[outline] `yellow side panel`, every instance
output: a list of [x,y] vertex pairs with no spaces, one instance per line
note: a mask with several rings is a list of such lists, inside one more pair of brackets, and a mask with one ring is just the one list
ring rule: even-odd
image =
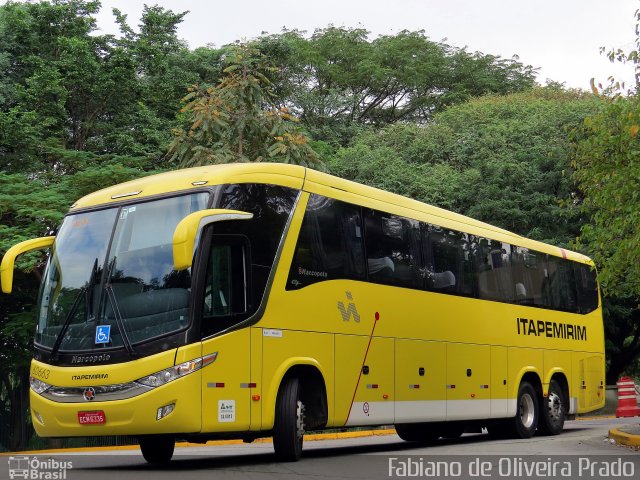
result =
[[509,416],[509,411],[508,407],[510,401],[515,402],[515,399],[509,399],[508,353],[507,347],[501,346],[491,346],[491,381],[490,386],[491,410],[490,414],[491,418],[503,418]]
[[283,378],[288,370],[297,365],[307,365],[315,367],[320,373],[324,379],[327,392],[329,422],[331,422],[334,415],[331,402],[334,394],[333,387],[334,355],[333,334],[274,329],[262,329],[262,375],[263,381],[262,396],[262,429],[268,429],[272,428],[275,416],[276,401],[279,387]]
[[262,328],[251,328],[251,382],[256,383],[256,388],[252,390],[252,395],[259,395],[259,400],[255,401],[252,397],[251,406],[251,430],[260,430],[262,426],[262,392],[263,388],[262,377]]
[[577,366],[578,375],[576,376],[579,382],[578,389],[578,408],[577,413],[584,413],[604,406],[604,361],[602,355],[592,355],[584,354],[580,359],[580,353],[575,353],[574,358],[578,359]]
[[250,406],[252,390],[249,386],[251,382],[250,329],[243,329],[223,335],[202,342],[202,354],[207,355],[218,351],[216,361],[202,370],[202,432],[216,432],[248,430],[251,422]]
[[543,381],[543,376],[542,374],[544,366],[543,355],[543,350],[529,348],[513,347],[509,347],[508,352],[508,373],[509,397],[513,399],[517,398],[519,386],[523,375],[528,372],[534,372],[539,376],[541,381]]
[[446,416],[446,372],[444,366],[446,362],[446,344],[442,342],[435,342],[416,340],[396,339],[395,384],[396,398],[395,419],[396,423],[405,423],[444,420]]
[[[546,394],[548,390],[548,385],[552,376],[556,373],[564,374],[567,379],[569,386],[571,387],[572,372],[571,357],[571,352],[567,351],[547,350],[544,353],[544,368],[543,389]],[[569,396],[570,397],[576,393],[570,388]]]
[[447,345],[446,383],[447,387],[447,420],[454,420],[480,418],[488,418],[490,414],[490,384],[491,380],[490,349],[489,345],[482,345],[451,343]]
[[336,364],[338,367],[335,372],[335,426],[341,426],[345,425],[348,419],[357,385],[361,376],[360,373],[365,359],[365,355],[369,341],[369,337],[361,335],[335,335],[335,346]]
[[[364,358],[362,370],[357,387],[355,397],[348,416],[347,425],[360,425],[394,423],[394,338],[373,337],[366,353],[366,357],[360,357],[360,362]],[[352,342],[350,338],[345,342],[345,336],[336,336],[337,365],[341,368],[336,372],[336,376],[340,375],[344,364],[341,363],[347,355],[351,355],[357,358],[356,351],[351,348]],[[350,370],[347,375],[359,375],[359,368],[356,363],[355,369],[351,370],[352,365],[348,366]],[[345,398],[341,396],[341,401]]]

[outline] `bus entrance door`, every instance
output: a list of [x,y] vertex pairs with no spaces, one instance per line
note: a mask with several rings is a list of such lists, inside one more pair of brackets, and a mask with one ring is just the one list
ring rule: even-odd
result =
[[251,418],[250,407],[252,390],[255,386],[251,381],[251,355],[247,354],[239,355],[238,352],[250,352],[250,329],[246,328],[204,341],[202,347],[204,356],[217,352],[217,356],[215,362],[202,370],[202,432],[244,431],[249,429]]

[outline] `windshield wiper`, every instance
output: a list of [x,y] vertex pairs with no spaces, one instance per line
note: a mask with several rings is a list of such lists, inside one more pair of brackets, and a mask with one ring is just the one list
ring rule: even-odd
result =
[[91,320],[91,314],[93,310],[94,284],[97,275],[98,267],[98,258],[96,258],[93,265],[92,270],[86,289],[86,302],[87,316],[86,320],[89,321]]
[[58,351],[62,342],[64,336],[70,324],[76,313],[81,300],[87,290],[87,287],[81,287],[79,292],[75,299],[73,304],[67,315],[60,331],[52,348],[51,355],[51,359],[56,359]]
[[81,287],[67,315],[60,331],[52,348],[51,355],[51,359],[56,359],[61,344],[72,319],[74,318],[83,296],[85,296],[85,298],[87,313],[89,312],[89,302],[92,297],[93,284],[97,274],[98,259],[96,258],[88,281],[86,286]]
[[117,302],[116,297],[111,284],[111,275],[115,268],[116,260],[117,257],[114,256],[108,267],[105,278],[106,282],[104,287],[112,309],[117,326],[120,332],[123,344],[128,353],[132,357],[136,357],[137,355],[128,337]]

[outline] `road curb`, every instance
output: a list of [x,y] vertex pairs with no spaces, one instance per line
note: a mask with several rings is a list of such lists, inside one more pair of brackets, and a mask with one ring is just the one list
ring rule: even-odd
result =
[[640,435],[635,435],[624,432],[618,429],[610,429],[609,432],[609,438],[615,440],[618,444],[635,447],[640,447]]
[[[138,449],[138,445],[124,445],[124,446],[90,447],[54,449],[12,452],[0,452],[0,456],[17,455],[63,454],[68,453],[109,451],[126,450],[134,450]],[[382,436],[396,434],[395,429],[376,429],[378,430],[355,431],[313,434],[308,434],[304,435],[304,441],[315,441],[345,439],[358,438],[372,436]],[[176,448],[183,448],[243,444],[243,440],[215,440],[209,441],[205,444],[184,442],[176,442]],[[254,443],[272,443],[272,437],[255,439]]]

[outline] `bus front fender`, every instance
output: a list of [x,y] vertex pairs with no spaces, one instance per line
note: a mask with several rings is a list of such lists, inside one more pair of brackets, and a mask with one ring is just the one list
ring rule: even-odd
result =
[[[267,386],[263,404],[262,419],[262,430],[270,430],[274,427],[276,407],[278,392],[283,380],[289,371],[296,367],[303,366],[308,366],[315,367],[320,373],[325,381],[325,387],[327,377],[325,369],[322,366],[316,359],[309,357],[291,357],[281,363],[277,368],[272,376],[271,383]],[[329,411],[329,419],[332,419],[332,402],[327,399]]]

